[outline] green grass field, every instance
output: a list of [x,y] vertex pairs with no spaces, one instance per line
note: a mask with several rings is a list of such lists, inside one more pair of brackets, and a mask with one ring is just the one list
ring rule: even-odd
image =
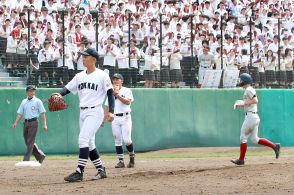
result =
[[[196,153],[192,154],[184,153],[178,154],[180,153],[170,154],[163,154],[143,153],[137,153],[136,156],[137,158],[142,159],[171,158],[204,158],[225,157],[229,157],[238,156],[240,152],[226,152],[222,153],[218,152],[219,153]],[[46,160],[73,160],[77,159],[77,155],[72,154],[70,155],[48,155],[46,156]],[[257,152],[249,152],[248,151],[247,156],[272,156],[274,152],[270,151],[259,151]],[[0,161],[9,161],[20,160],[24,157],[22,156],[0,156]],[[116,159],[116,156],[113,154],[105,154],[101,156],[105,159]],[[290,151],[288,152],[283,152],[283,155],[294,155],[294,152]]]

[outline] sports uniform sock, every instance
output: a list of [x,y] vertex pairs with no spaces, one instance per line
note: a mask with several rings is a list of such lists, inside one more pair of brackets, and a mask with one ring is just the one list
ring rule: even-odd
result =
[[78,165],[76,171],[80,172],[78,173],[83,173],[89,157],[89,147],[84,147],[86,148],[80,148],[79,156]]
[[130,155],[133,155],[134,153],[134,149],[133,144],[129,144],[131,145],[127,145],[126,147]]
[[123,151],[123,147],[121,146],[116,146],[116,150],[117,156],[120,161],[123,161],[124,157]]
[[273,148],[277,145],[274,144],[270,141],[264,138],[260,138],[258,142],[258,144],[266,146]]
[[98,150],[97,152],[96,147],[94,150],[90,151],[89,155],[90,159],[93,163],[97,170],[102,169],[103,169],[102,162],[99,155]]
[[245,155],[247,150],[247,143],[244,143],[240,144],[240,157],[239,158],[240,160],[244,160],[245,159]]

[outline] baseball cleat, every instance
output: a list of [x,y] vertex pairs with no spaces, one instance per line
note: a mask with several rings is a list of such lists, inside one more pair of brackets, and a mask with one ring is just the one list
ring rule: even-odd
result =
[[120,160],[115,167],[116,168],[125,168],[125,165],[123,161],[121,160]]
[[232,159],[231,162],[237,165],[244,165],[245,163],[245,161],[244,160],[236,159]]
[[281,148],[280,143],[276,143],[276,145],[273,149],[275,153],[276,157],[276,159],[278,159],[280,154],[280,146]]
[[135,155],[130,155],[130,159],[129,163],[127,167],[130,168],[134,168],[135,164]]
[[103,168],[98,170],[98,172],[93,178],[93,180],[97,180],[107,178],[106,171],[105,172],[105,167],[103,167]]
[[38,160],[38,161],[41,165],[44,160],[46,156],[47,155],[41,155],[41,156]]
[[83,174],[76,171],[77,172],[75,172],[64,178],[65,181],[72,182],[82,181],[83,179]]

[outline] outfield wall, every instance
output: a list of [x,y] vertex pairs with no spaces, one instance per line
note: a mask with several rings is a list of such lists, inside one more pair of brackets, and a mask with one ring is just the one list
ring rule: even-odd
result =
[[[240,130],[244,116],[242,110],[233,110],[233,104],[235,100],[242,99],[242,89],[236,89],[133,89],[135,101],[132,105],[132,110],[133,130],[132,137],[137,151],[144,151],[178,147],[225,146],[238,146]],[[260,131],[259,135],[280,143],[284,146],[294,146],[294,90],[258,90],[259,104],[259,112],[261,119]],[[49,130],[47,133],[41,130],[42,125],[40,125],[39,131],[36,142],[48,154],[58,154],[77,153],[78,149],[79,117],[78,97],[71,94],[66,96],[66,100],[69,105],[69,109],[59,112],[51,113],[47,111],[47,123]],[[25,89],[0,89],[0,155],[7,155],[24,154],[25,148],[22,133],[22,124],[21,122],[15,130],[11,128],[16,116],[17,109],[22,99],[25,98]],[[114,152],[114,143],[109,122],[104,127],[100,129],[96,135],[96,143],[100,152]],[[57,89],[37,89],[36,94],[42,101],[52,93],[58,91]]]

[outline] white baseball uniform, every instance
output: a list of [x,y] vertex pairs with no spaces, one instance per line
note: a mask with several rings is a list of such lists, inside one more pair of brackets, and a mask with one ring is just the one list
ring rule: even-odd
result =
[[[127,105],[122,103],[118,98],[115,98],[115,104],[114,115],[115,115],[114,119],[112,123],[112,131],[115,141],[115,146],[122,146],[122,141],[127,145],[128,145],[132,144],[131,133],[132,129],[131,110],[131,105]],[[134,100],[132,92],[129,88],[123,87],[119,90],[119,95],[124,98],[129,99],[130,99],[132,103]],[[108,101],[107,100],[104,104],[108,106]]]
[[[260,119],[257,113],[257,104],[246,105],[246,103],[245,103],[244,108],[245,118],[243,124],[241,128],[241,133],[240,137],[241,143],[247,143],[249,136],[253,143],[257,144],[258,143],[260,138],[258,136],[258,128],[260,121]],[[247,89],[246,87],[243,97],[244,102],[245,102],[252,99],[255,97],[256,97],[256,92],[254,88],[250,86]]]
[[78,94],[79,98],[80,114],[80,125],[79,144],[79,148],[83,148],[88,147],[90,151],[96,148],[95,143],[95,135],[98,129],[101,125],[104,118],[104,114],[102,106],[104,100],[108,90],[112,88],[111,80],[107,74],[103,70],[97,69],[90,74],[87,74],[85,70],[79,73],[65,86],[70,92],[74,94]]

